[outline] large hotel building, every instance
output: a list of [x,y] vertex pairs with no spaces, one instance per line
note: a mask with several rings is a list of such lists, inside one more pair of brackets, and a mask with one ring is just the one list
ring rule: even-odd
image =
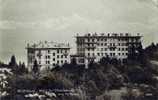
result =
[[95,34],[97,33],[92,34],[88,33],[89,34],[81,35],[78,34],[76,37],[77,50],[77,54],[72,57],[76,57],[79,64],[80,62],[80,64],[85,63],[83,64],[90,62],[91,60],[98,61],[103,57],[109,56],[111,58],[116,58],[122,60],[127,58],[128,56],[129,47],[132,45],[136,46],[135,47],[139,46],[141,42],[141,37],[142,37],[138,32],[136,35],[132,35],[129,33],[107,33]]
[[37,60],[38,65],[41,67],[53,67],[57,65],[63,65],[65,63],[69,63],[70,61],[70,48],[69,44],[58,43],[45,41],[44,42],[40,42],[36,44],[28,44],[26,50],[27,48],[27,53],[28,65],[31,70],[33,66],[35,60]]
[[122,60],[127,58],[128,57],[129,47],[132,46],[138,47],[140,45],[142,36],[138,33],[134,35],[133,35],[129,33],[106,33],[96,34],[98,33],[90,34],[90,33],[83,35],[79,35],[79,33],[76,37],[76,41],[77,51],[75,55],[70,55],[70,48],[69,44],[58,43],[50,42],[44,41],[46,42],[38,42],[40,43],[30,45],[29,43],[27,46],[27,51],[28,65],[31,69],[33,65],[35,60],[36,59],[40,67],[52,67],[58,65],[62,65],[65,63],[69,63],[72,58],[75,58],[78,64],[83,64],[87,65],[91,60],[98,62],[103,57],[109,56],[111,58],[116,58]]

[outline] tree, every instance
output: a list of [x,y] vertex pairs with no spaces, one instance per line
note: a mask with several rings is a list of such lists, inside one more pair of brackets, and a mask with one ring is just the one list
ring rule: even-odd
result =
[[25,63],[23,62],[21,66],[22,70],[25,70]]
[[9,66],[12,68],[13,72],[13,73],[17,74],[18,72],[18,64],[17,64],[15,55],[12,55],[11,59],[9,63]]
[[34,73],[37,73],[39,70],[38,66],[39,68],[39,66],[37,62],[37,60],[34,61],[33,69],[32,69]]
[[149,66],[147,65],[149,62],[146,52],[145,54],[145,50],[143,48],[141,42],[137,49],[138,53],[138,59],[137,59],[142,65],[147,66],[145,65]]
[[9,64],[11,66],[17,66],[16,58],[15,55],[12,55],[11,60]]
[[110,61],[110,59],[108,55],[105,57],[101,58],[99,62],[101,65],[105,65],[109,63]]
[[136,46],[135,48],[134,44],[130,44],[132,45],[129,47],[128,59],[133,60],[135,60],[136,56]]
[[26,73],[27,73],[27,71],[24,61],[21,66],[20,71],[23,73],[21,74]]
[[76,65],[77,65],[77,63],[76,58],[72,58],[71,60],[71,64]]

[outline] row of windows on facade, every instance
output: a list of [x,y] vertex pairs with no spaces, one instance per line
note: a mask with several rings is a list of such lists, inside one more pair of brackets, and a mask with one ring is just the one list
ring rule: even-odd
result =
[[[64,50],[60,49],[60,51],[58,48],[57,53],[68,53],[68,50]],[[50,54],[51,52],[51,50],[47,50],[47,53]],[[41,54],[41,50],[39,50],[39,54]],[[52,54],[55,55],[55,53]]]
[[[61,63],[62,64],[67,63],[67,60],[63,61],[62,59],[61,61],[57,60],[57,64]],[[51,64],[51,61],[45,61],[45,64]],[[39,64],[41,64],[41,61],[39,61]],[[53,63],[54,66],[56,63]]]
[[[67,55],[57,55],[57,58],[67,58]],[[51,59],[51,56],[50,55],[46,55],[45,58],[47,59]],[[41,56],[43,55],[39,56],[38,55],[39,59],[41,59]],[[54,54],[53,56],[55,56]],[[55,59],[55,58],[54,57],[54,59]]]
[[[127,56],[129,54],[127,53],[118,53],[118,57],[119,56],[123,55],[121,56]],[[106,53],[101,53],[97,53],[97,56],[104,56],[104,54],[106,55],[105,56],[109,55]],[[116,56],[117,53],[109,53],[110,56]],[[96,56],[95,53],[92,53],[92,56]],[[88,52],[88,56],[91,56],[90,52],[89,54]]]
[[[114,50],[123,51],[128,51],[128,48],[109,48],[110,51],[116,51]],[[109,49],[107,48],[99,48],[101,49],[97,48],[97,51],[107,51]],[[88,48],[86,49],[89,51],[95,51],[95,48],[92,49]],[[84,51],[84,49],[80,48],[78,48],[78,51]]]
[[96,38],[98,39],[92,38],[85,39],[87,38],[83,39],[78,40],[84,42],[85,41],[90,42],[101,41],[105,41],[109,40],[112,41],[117,40],[118,41],[122,41],[135,42],[133,41],[137,42],[139,40],[135,38],[128,39],[130,38],[126,39],[128,38],[122,38],[116,39],[118,38],[108,38],[110,39],[104,38]]
[[[107,35],[104,33],[100,33],[100,36],[131,36],[131,34],[129,33],[107,33]],[[89,33],[84,35],[86,36],[90,36],[88,37],[93,36],[98,36],[98,34],[96,33],[93,34]],[[141,33],[137,33],[137,36],[141,35],[139,34]],[[77,36],[78,36],[78,35],[77,34]]]
[[115,43],[109,43],[110,44],[108,45],[108,43],[100,43],[101,44],[98,43],[97,45],[93,44],[87,44],[87,46],[123,46],[128,46],[128,43],[117,43],[119,44]]

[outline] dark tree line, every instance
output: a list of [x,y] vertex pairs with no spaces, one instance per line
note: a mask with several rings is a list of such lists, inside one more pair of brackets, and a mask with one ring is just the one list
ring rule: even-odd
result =
[[9,63],[9,66],[12,70],[14,74],[21,74],[28,73],[28,71],[26,67],[24,61],[22,64],[20,61],[18,65],[16,59],[15,55],[13,55],[12,54],[11,59]]

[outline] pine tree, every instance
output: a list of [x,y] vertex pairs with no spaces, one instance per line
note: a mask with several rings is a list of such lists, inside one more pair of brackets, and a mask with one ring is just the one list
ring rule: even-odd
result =
[[33,69],[32,69],[34,73],[37,73],[39,71],[38,66],[37,60],[34,61]]
[[12,55],[11,60],[9,64],[11,66],[17,66],[16,58],[15,55]]
[[15,55],[12,55],[11,59],[9,63],[9,65],[12,69],[13,73],[17,74],[18,72],[18,64],[17,64]]
[[130,44],[132,45],[129,47],[128,59],[131,60],[137,60],[135,59],[136,57],[136,46],[135,48],[134,44]]
[[76,58],[72,58],[71,61],[72,66],[73,65],[77,65],[77,63]]
[[21,65],[21,66],[20,70],[22,74],[25,73],[26,73],[25,63],[23,62]]

